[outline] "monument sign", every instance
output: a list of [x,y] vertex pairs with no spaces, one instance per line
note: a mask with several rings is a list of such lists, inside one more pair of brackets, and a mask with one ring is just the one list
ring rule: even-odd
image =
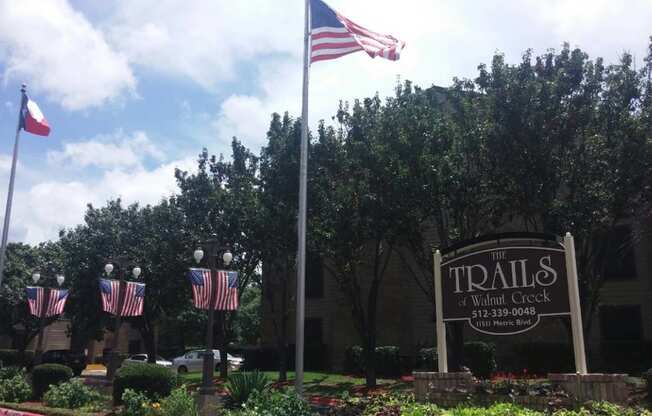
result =
[[442,262],[442,253],[438,250],[434,251],[434,275],[437,342],[439,372],[447,372],[447,352],[445,322],[454,321],[466,321],[476,330],[486,334],[504,336],[522,333],[532,329],[538,325],[542,317],[570,315],[573,338],[574,353],[577,373],[587,374],[579,297],[574,244],[573,238],[568,232],[561,243],[553,238],[521,238],[516,236],[506,239],[496,236],[486,236],[481,242],[491,243],[489,247],[475,241],[466,246],[460,247]]

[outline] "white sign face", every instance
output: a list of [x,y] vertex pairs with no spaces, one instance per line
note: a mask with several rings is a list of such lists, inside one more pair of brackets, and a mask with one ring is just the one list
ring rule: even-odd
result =
[[541,316],[551,316],[566,315],[570,314],[568,283],[563,249],[534,246],[502,246],[461,255],[441,264],[443,321],[455,321],[466,320],[476,331],[493,335],[511,335],[525,332],[537,326]]

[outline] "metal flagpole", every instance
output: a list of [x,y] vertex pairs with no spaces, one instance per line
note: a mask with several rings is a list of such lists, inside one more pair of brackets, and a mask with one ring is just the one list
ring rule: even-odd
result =
[[22,125],[22,112],[25,105],[26,95],[26,85],[22,83],[21,92],[21,103],[19,111],[18,121],[16,131],[11,171],[5,212],[1,246],[0,247],[0,287],[4,276],[4,270],[6,249],[12,204],[16,168],[19,145],[20,132]]
[[300,160],[298,231],[297,276],[296,332],[295,347],[295,389],[298,396],[303,394],[304,335],[305,307],[305,273],[307,206],[307,185],[308,131],[308,101],[310,58],[310,39],[309,16],[310,9],[309,0],[305,0],[304,50],[302,102],[302,122]]
[[442,287],[441,264],[442,257],[441,253],[438,249],[433,252],[434,284],[436,316],[437,358],[438,356],[438,371],[441,373],[448,373],[447,356],[446,331],[444,320],[443,319],[443,303]]

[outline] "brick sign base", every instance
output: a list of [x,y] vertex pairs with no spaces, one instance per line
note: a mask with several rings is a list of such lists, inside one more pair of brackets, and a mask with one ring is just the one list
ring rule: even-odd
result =
[[626,404],[629,394],[629,389],[626,382],[627,374],[588,374],[584,375],[574,374],[548,374],[548,378],[550,382],[559,386],[577,400],[582,402],[591,401],[606,401],[621,404]]
[[569,407],[578,402],[597,401],[606,401],[618,404],[626,404],[629,394],[629,389],[626,383],[626,374],[589,374],[585,375],[569,374],[549,374],[548,378],[551,383],[558,386],[569,394],[570,398],[552,398],[544,396],[509,396],[494,394],[481,395],[473,394],[473,377],[471,373],[414,372],[415,399],[419,402],[431,402],[446,407],[454,407],[459,404],[472,402],[482,405],[487,405],[497,402],[512,402],[533,409],[544,410],[553,405],[557,407]]

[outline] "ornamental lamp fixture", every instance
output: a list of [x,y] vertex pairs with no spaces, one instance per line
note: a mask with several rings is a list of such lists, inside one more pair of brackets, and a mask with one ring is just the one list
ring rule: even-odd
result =
[[199,248],[194,251],[193,256],[196,262],[197,263],[199,264],[203,258],[204,256],[204,251],[200,248]]
[[104,270],[108,277],[111,274],[114,269],[114,267],[111,263],[107,263],[104,267]]
[[59,274],[56,276],[56,280],[59,286],[63,286],[62,285],[65,281],[65,276],[61,274]]
[[226,266],[229,266],[233,258],[233,257],[232,253],[228,250],[223,254],[223,261]]
[[37,284],[40,279],[40,273],[33,273],[32,276],[32,280],[34,284]]

